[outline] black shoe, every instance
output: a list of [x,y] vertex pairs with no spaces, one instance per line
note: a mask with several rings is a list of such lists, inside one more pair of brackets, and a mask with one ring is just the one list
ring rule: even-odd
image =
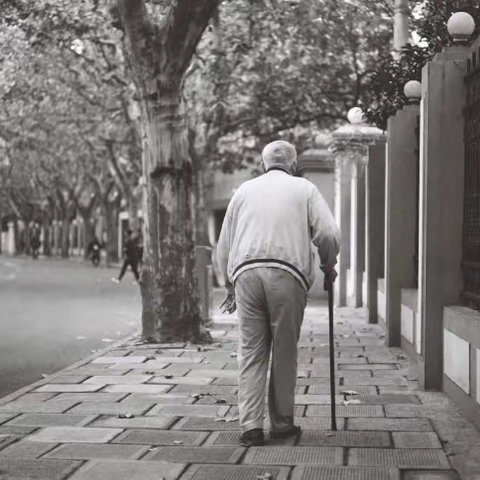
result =
[[245,447],[258,446],[264,446],[264,435],[262,429],[253,429],[243,433],[240,438],[240,444]]
[[270,438],[275,439],[280,439],[287,438],[293,436],[299,435],[302,431],[300,426],[293,426],[291,429],[283,432],[275,432],[271,431],[270,434]]

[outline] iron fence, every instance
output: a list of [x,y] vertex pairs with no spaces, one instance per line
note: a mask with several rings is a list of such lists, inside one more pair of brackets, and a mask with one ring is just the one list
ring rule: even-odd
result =
[[463,259],[462,263],[463,277],[463,285],[462,296],[470,308],[480,311],[480,65],[477,61],[477,56],[475,52],[467,62],[467,73],[465,77],[466,95],[466,104],[464,112],[465,127],[464,132],[465,162],[464,209],[463,244]]

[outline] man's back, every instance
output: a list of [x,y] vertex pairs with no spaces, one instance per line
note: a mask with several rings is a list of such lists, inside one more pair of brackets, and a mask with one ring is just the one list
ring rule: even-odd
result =
[[[266,174],[245,183],[237,190],[227,212],[228,246],[229,253],[228,264],[228,271],[233,280],[246,269],[264,266],[273,266],[290,271],[302,284],[307,291],[315,279],[312,245],[312,241],[320,249],[333,251],[322,256],[336,256],[338,252],[338,245],[334,245],[338,230],[326,202],[313,184],[306,179],[294,177],[281,170],[271,170]],[[221,249],[221,243],[227,239],[221,238],[219,242]],[[330,245],[324,245],[326,239]]]

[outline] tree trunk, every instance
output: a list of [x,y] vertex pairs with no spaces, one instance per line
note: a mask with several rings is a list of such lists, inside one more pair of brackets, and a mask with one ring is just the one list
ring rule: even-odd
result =
[[92,240],[94,236],[94,225],[90,214],[81,214],[82,219],[84,228],[83,233],[84,254],[83,255],[86,260],[88,256],[88,246]]
[[188,148],[188,133],[182,101],[183,78],[203,32],[221,0],[177,0],[171,3],[160,26],[153,25],[143,0],[117,0],[122,27],[126,30],[127,57],[132,68],[137,90],[141,99],[142,155],[144,176],[147,182],[147,190],[145,224],[145,260],[140,284],[143,302],[142,320],[144,337],[162,342],[185,341],[197,342],[211,339],[203,331],[200,311],[192,212],[192,166]]
[[50,234],[50,227],[48,219],[46,216],[44,216],[42,228],[43,230],[43,253],[46,257],[50,257],[52,252],[51,253]]
[[147,198],[146,237],[147,260],[142,273],[142,288],[143,306],[142,321],[146,335],[161,342],[188,341],[198,342],[201,338],[201,319],[199,307],[199,297],[196,273],[196,263],[191,204],[191,193],[192,173],[187,149],[185,117],[180,106],[180,98],[164,99],[164,105],[159,106],[157,112],[170,110],[169,114],[156,114],[145,127],[148,134],[144,148],[146,165],[158,165],[150,174],[149,194]]
[[119,261],[118,242],[118,207],[117,202],[112,202],[107,200],[104,204],[105,224],[106,239],[105,246],[107,262],[107,265],[118,262]]
[[61,257],[65,259],[69,258],[70,248],[70,227],[71,223],[68,218],[63,218],[61,226]]

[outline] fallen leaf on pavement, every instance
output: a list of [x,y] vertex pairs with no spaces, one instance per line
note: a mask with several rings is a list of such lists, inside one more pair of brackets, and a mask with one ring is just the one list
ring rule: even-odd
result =
[[222,347],[222,344],[220,343],[215,343],[214,342],[213,347],[220,348]]
[[95,353],[99,352],[99,350],[90,350],[91,353]]
[[176,445],[180,445],[183,444],[183,441],[179,440],[176,440],[172,442]]
[[362,354],[356,354],[351,356],[353,357],[351,358],[362,358],[365,356]]
[[152,355],[148,355],[150,356],[146,356],[146,360],[156,360],[156,357]]
[[126,414],[120,414],[119,413],[118,418],[124,419],[127,419],[134,418],[134,415],[133,415],[129,413],[124,413]]
[[163,352],[162,350],[156,350],[155,353],[160,354],[164,353]]
[[230,357],[235,358],[237,358],[237,353],[235,352],[231,352],[230,355]]
[[173,375],[171,374],[166,374],[165,373],[164,378],[168,379],[172,379],[173,377]]
[[152,371],[144,371],[143,374],[148,375],[155,375],[156,372]]
[[202,395],[200,394],[192,394],[191,397],[197,400],[199,400],[200,399]]
[[46,374],[42,374],[40,375],[44,378],[48,377],[48,375]]
[[351,390],[344,390],[346,391],[342,391],[341,393],[348,396],[353,396],[358,395],[358,392]]
[[325,436],[328,437],[332,437],[335,435],[332,433],[326,433]]
[[346,406],[351,405],[358,405],[362,403],[360,400],[351,400],[349,401],[345,400],[341,403]]
[[84,340],[88,338],[84,336],[83,336],[76,336],[76,339],[79,340]]
[[106,338],[102,339],[102,343],[103,342],[107,343],[114,342],[114,340]]
[[225,404],[226,402],[226,400],[222,398],[223,399],[219,399],[215,401],[215,404]]
[[257,475],[256,479],[259,480],[272,480],[273,478],[272,474],[271,474],[267,472],[265,474],[261,475]]
[[397,359],[406,359],[406,356],[401,354],[398,354],[397,357]]
[[306,373],[302,372],[300,372],[299,374],[298,372],[297,378],[308,378],[308,375]]

